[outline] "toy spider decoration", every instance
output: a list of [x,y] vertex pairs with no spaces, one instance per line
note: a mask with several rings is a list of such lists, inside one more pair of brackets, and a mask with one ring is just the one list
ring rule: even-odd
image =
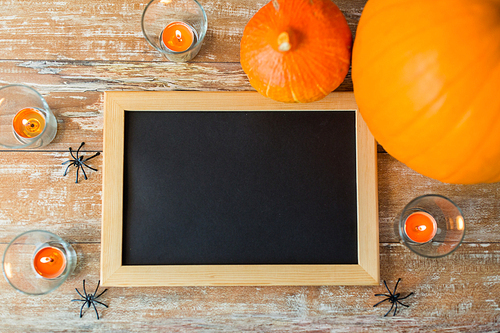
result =
[[79,175],[79,170],[82,170],[85,180],[89,179],[88,178],[84,169],[84,167],[86,167],[95,171],[99,171],[98,170],[87,165],[85,162],[101,154],[98,152],[92,156],[87,158],[84,158],[84,156],[79,156],[80,150],[85,143],[83,141],[80,146],[76,152],[76,157],[73,153],[73,151],[71,147],[69,149],[71,155],[73,159],[71,159],[67,161],[62,163],[62,165],[69,163],[69,164],[66,169],[63,176],[67,176],[66,175],[70,166],[74,165],[77,169],[76,174],[76,179],[75,183],[78,183]]
[[109,306],[97,300],[101,295],[105,293],[108,289],[106,289],[96,296],[100,283],[100,279],[98,282],[95,292],[92,294],[87,294],[85,286],[85,280],[83,280],[83,290],[84,294],[80,293],[78,289],[76,287],[75,289],[77,292],[82,298],[83,299],[74,299],[71,301],[77,301],[84,302],[80,310],[80,318],[82,318],[83,314],[82,312],[85,305],[87,305],[89,309],[91,305],[92,305],[94,309],[97,316],[98,321],[99,320],[99,316],[95,303],[101,304],[107,308]]
[[383,316],[385,317],[394,309],[393,315],[394,317],[398,309],[398,304],[407,307],[409,307],[409,305],[404,304],[399,301],[405,299],[415,293],[412,292],[404,297],[400,298],[400,293],[396,293],[397,288],[399,283],[402,279],[400,277],[397,282],[393,292],[390,291],[387,285],[385,280],[384,279],[384,284],[389,294],[375,294],[375,296],[386,296],[387,298],[381,301],[374,305],[374,307],[375,307],[382,303],[388,300],[391,304],[392,303],[391,307],[387,313]]

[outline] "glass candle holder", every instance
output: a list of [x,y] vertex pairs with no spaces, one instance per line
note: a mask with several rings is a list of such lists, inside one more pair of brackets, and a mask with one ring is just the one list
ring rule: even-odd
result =
[[207,30],[207,19],[206,14],[201,5],[195,0],[151,0],[144,10],[141,21],[143,34],[148,42],[168,59],[175,62],[185,62],[194,58],[198,53],[200,49]]
[[20,234],[10,242],[5,251],[3,256],[2,267],[4,276],[11,286],[23,293],[31,295],[41,295],[49,293],[59,287],[68,277],[73,271],[76,265],[77,259],[76,253],[71,245],[56,235],[46,231],[34,230]]
[[0,90],[0,146],[10,149],[14,149],[35,148],[44,146],[50,143],[55,137],[57,130],[57,123],[56,119],[45,100],[37,91],[30,87],[23,85],[16,84],[4,86]]
[[465,234],[465,221],[459,207],[449,199],[443,196],[430,194],[418,197],[409,202],[403,210],[397,222],[397,233],[405,245],[415,253],[421,256],[431,258],[436,258],[445,256],[451,253],[457,249],[461,243]]

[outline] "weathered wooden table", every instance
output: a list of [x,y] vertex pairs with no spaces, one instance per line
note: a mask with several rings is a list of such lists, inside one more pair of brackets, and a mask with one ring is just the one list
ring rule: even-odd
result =
[[[378,148],[381,276],[392,287],[399,277],[403,279],[398,290],[403,294],[414,292],[404,303],[410,304],[394,317],[383,317],[388,306],[372,307],[380,299],[373,294],[385,292],[383,285],[366,287],[233,287],[145,288],[111,288],[101,298],[110,308],[100,307],[101,321],[89,310],[79,319],[79,304],[69,301],[77,296],[75,289],[86,279],[91,290],[99,278],[99,268],[102,186],[102,155],[91,162],[98,172],[90,172],[89,180],[74,184],[74,172],[63,178],[64,167],[60,164],[69,158],[68,147],[76,148],[84,140],[86,152],[102,151],[103,90],[253,90],[239,64],[239,43],[245,24],[266,1],[200,0],[208,15],[209,30],[200,53],[190,64],[178,64],[165,61],[143,38],[140,26],[141,13],[147,2],[134,0],[40,1],[0,0],[2,14],[0,36],[0,84],[24,83],[33,87],[43,94],[58,119],[58,134],[50,145],[42,149],[26,151],[0,150],[0,252],[19,233],[34,229],[49,230],[70,241],[78,253],[78,264],[75,272],[56,292],[43,296],[27,296],[17,292],[2,278],[0,284],[0,332],[92,331],[121,332],[258,331],[281,332],[288,331],[341,332],[416,331],[483,332],[500,331],[500,185],[496,184],[466,186],[445,184],[420,176]],[[463,210],[468,225],[464,243],[450,256],[435,260],[418,257],[398,242],[393,232],[393,222],[399,211],[413,198],[426,193],[437,193],[452,198]],[[365,0],[337,0],[354,34]],[[349,75],[338,90],[353,90]]]

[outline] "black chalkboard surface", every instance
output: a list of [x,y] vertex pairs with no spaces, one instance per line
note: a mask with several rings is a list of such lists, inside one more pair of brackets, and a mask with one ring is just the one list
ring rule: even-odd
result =
[[314,103],[298,104],[279,103],[254,92],[144,92],[117,91],[104,93],[104,113],[103,216],[101,234],[101,281],[104,286],[232,286],[321,285],[377,285],[379,281],[379,260],[376,143],[358,110],[353,92],[335,92]]
[[166,112],[126,112],[125,117],[123,215],[123,265],[268,264],[358,264],[355,111],[271,111],[237,112],[170,111]]

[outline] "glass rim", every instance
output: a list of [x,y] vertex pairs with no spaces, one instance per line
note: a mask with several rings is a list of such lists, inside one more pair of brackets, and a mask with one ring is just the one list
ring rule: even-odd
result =
[[[27,234],[34,233],[39,233],[46,234],[49,236],[53,237],[63,245],[66,250],[66,246],[71,246],[71,244],[63,239],[59,236],[51,232],[43,230],[36,229],[32,230],[26,231],[18,235],[10,241],[4,251],[2,258],[2,272],[5,279],[9,284],[11,286],[16,290],[24,294],[29,295],[44,295],[49,293],[53,291],[65,282],[72,272],[66,271],[62,279],[58,280],[56,284],[48,290],[43,292],[28,292],[17,287],[13,284],[7,276],[5,270],[5,258],[7,254],[8,249],[13,245],[16,240]],[[67,264],[65,270],[71,266]]]
[[164,54],[181,54],[186,53],[194,49],[203,42],[204,37],[205,37],[208,25],[207,22],[207,18],[205,10],[197,0],[189,0],[194,2],[200,9],[203,16],[204,21],[202,26],[202,30],[200,36],[198,36],[196,43],[194,43],[187,49],[183,51],[178,52],[174,51],[169,51],[158,47],[149,39],[144,26],[145,16],[148,9],[154,2],[158,2],[162,0],[151,0],[146,6],[143,11],[141,18],[141,28],[143,35],[149,44],[157,50]]
[[[438,194],[425,194],[414,198],[409,202],[405,206],[401,212],[403,212],[409,208],[410,208],[413,203],[419,200],[427,198],[440,198],[445,200],[449,202],[454,205],[457,209],[464,222],[464,226],[462,236],[457,242],[459,244],[449,252],[439,255],[431,256],[424,254],[420,253],[415,250],[410,245],[405,247],[409,249],[414,253],[422,257],[434,259],[441,258],[449,255],[456,251],[462,243],[465,236],[467,225],[463,216],[463,213],[460,207],[452,200],[442,195]],[[403,221],[403,214],[401,213],[399,220],[398,231],[402,242],[406,243],[405,239],[405,235],[402,234],[402,230],[401,225]]]
[[[36,94],[41,100],[45,110],[47,113],[47,118],[52,117],[53,115],[50,109],[48,104],[43,96],[35,89],[27,85],[23,84],[9,84],[0,88],[0,91],[10,88],[19,87],[27,89]],[[42,131],[36,136],[32,138],[27,138],[25,144],[6,146],[0,143],[0,146],[10,149],[19,149],[28,148],[39,140],[45,133],[48,127],[49,126],[45,125]],[[46,125],[48,122],[46,119]]]

